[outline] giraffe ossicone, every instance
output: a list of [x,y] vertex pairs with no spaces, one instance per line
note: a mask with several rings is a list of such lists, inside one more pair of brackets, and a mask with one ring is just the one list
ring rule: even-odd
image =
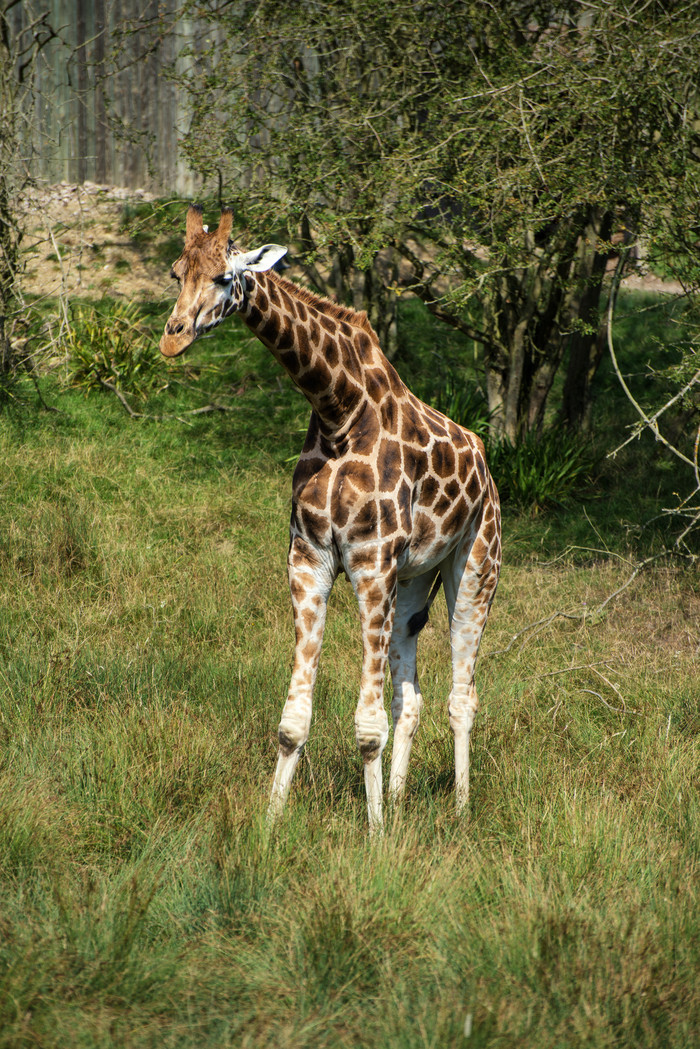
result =
[[171,269],[180,284],[179,296],[159,344],[167,357],[180,355],[201,334],[237,312],[309,400],[312,412],[306,439],[293,476],[288,568],[296,641],[291,681],[278,732],[279,748],[268,813],[274,820],[284,808],[297,763],[309,736],[313,695],[331,587],[343,571],[354,587],[360,612],[363,652],[360,694],[355,716],[355,737],[363,759],[370,831],[382,828],[382,753],[390,734],[382,691],[388,661],[394,691],[391,706],[394,734],[389,782],[389,796],[397,801],[404,792],[411,747],[420,719],[422,699],[416,668],[418,634],[440,583],[447,601],[452,657],[452,687],[448,701],[449,722],[454,735],[456,804],[464,812],[469,792],[469,739],[478,704],[473,669],[498,580],[501,556],[499,499],[478,437],[413,396],[384,355],[366,315],[328,301],[277,275],[272,268],[287,250],[276,244],[241,253],[230,239],[234,213],[223,208],[217,229],[210,232],[203,225],[201,207],[188,208],[184,250]]

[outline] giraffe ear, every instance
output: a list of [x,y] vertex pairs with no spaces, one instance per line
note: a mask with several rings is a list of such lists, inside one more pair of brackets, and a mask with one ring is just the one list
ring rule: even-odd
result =
[[202,217],[203,211],[202,205],[193,205],[188,208],[186,223],[186,242],[190,241],[197,233],[202,231],[203,227]]
[[245,271],[263,272],[269,270],[286,254],[288,249],[284,246],[273,244],[268,244],[252,251],[235,255],[229,259],[230,273],[241,273]]

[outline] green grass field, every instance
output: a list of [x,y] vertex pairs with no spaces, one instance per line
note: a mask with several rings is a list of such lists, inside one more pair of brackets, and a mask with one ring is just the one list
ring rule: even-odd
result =
[[[444,605],[436,606],[419,645],[426,708],[410,767],[406,806],[390,819],[384,840],[368,842],[361,764],[352,733],[360,663],[359,629],[352,591],[339,580],[333,595],[316,694],[312,735],[283,822],[270,838],[263,823],[294,642],[285,569],[291,473],[308,412],[268,358],[229,327],[170,372],[171,388],[134,405],[157,418],[131,419],[111,393],[66,392],[55,375],[42,386],[51,414],[34,407],[31,386],[22,392],[27,404],[0,416],[0,1046],[5,1047],[415,1047],[693,1047],[700,1038],[698,643],[700,584],[696,572],[661,562],[596,614],[597,607],[630,576],[629,564],[659,543],[659,533],[638,528],[676,481],[661,452],[641,442],[613,467],[602,465],[587,493],[564,509],[532,517],[506,512],[504,570],[476,672],[482,705],[473,736],[471,814],[463,823],[453,813],[451,736],[446,714],[449,656]],[[231,412],[185,414],[225,395]]]

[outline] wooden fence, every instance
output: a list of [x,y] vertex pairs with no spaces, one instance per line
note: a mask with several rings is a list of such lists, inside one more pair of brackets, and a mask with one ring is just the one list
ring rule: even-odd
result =
[[14,36],[23,29],[25,44],[36,14],[48,11],[47,23],[59,34],[42,49],[38,62],[32,108],[25,116],[23,158],[34,178],[47,183],[89,181],[164,194],[193,195],[198,186],[177,145],[188,124],[186,101],[171,79],[171,70],[184,70],[183,48],[188,47],[196,51],[198,27],[178,15],[174,0],[36,0],[13,5],[7,14]]

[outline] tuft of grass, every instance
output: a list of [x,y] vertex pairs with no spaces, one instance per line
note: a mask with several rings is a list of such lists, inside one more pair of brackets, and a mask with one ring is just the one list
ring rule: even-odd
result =
[[512,504],[517,511],[535,514],[545,509],[563,505],[584,487],[590,485],[594,459],[591,443],[580,435],[556,427],[540,433],[531,431],[514,445],[506,439],[488,442],[488,461],[503,503]]
[[105,383],[126,393],[142,396],[163,383],[163,370],[153,353],[153,336],[142,322],[138,307],[134,304],[115,303],[106,312],[94,306],[74,305],[71,309],[71,323],[64,340],[67,357],[67,378],[72,386],[86,390],[105,388]]

